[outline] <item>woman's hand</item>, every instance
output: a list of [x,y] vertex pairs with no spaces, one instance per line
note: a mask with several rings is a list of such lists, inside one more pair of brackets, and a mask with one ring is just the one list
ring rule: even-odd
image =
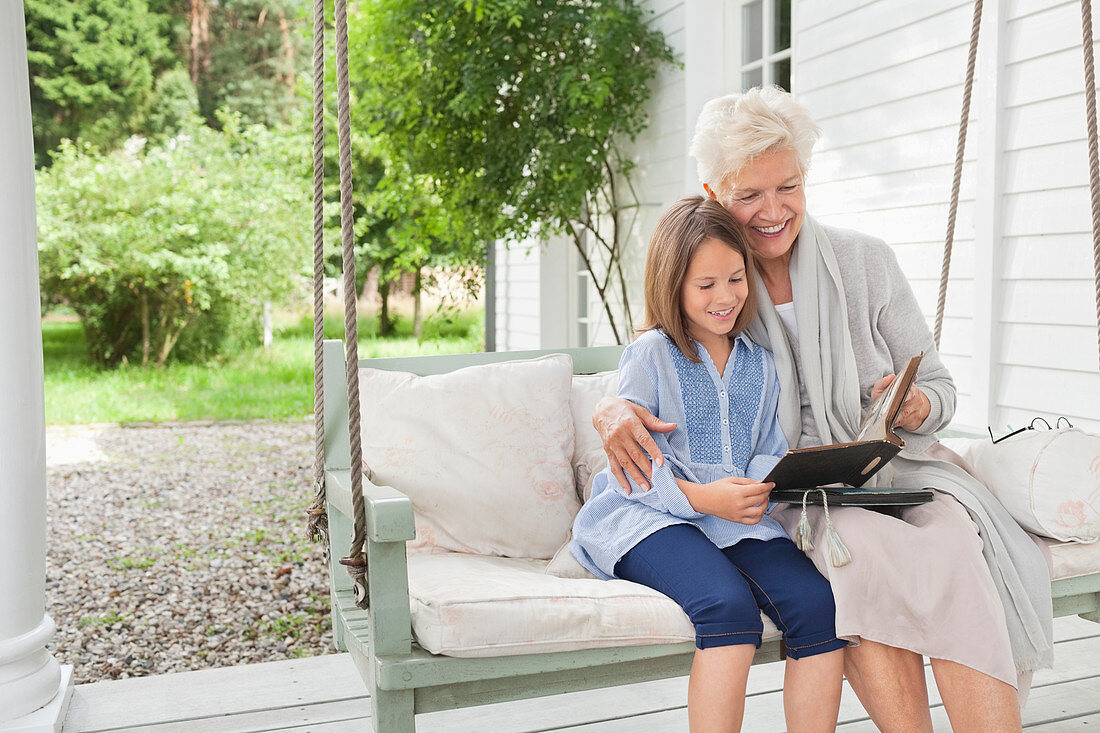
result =
[[708,514],[746,525],[754,525],[760,522],[768,506],[770,490],[775,487],[773,482],[761,483],[745,477],[728,477],[706,484],[692,484],[688,482],[678,482],[692,506],[698,512]]
[[648,431],[665,432],[675,429],[676,424],[659,420],[647,410],[624,399],[613,397],[605,397],[598,402],[594,411],[592,421],[602,440],[612,473],[628,495],[631,490],[626,474],[646,490],[650,489],[651,459],[659,465],[663,465],[663,456]]
[[[915,385],[911,385],[905,400],[902,405],[895,420],[895,426],[911,431],[917,430],[923,423],[930,413],[931,407],[929,398]],[[881,379],[874,384],[871,391],[871,397],[872,405],[896,378],[896,375],[892,374]]]

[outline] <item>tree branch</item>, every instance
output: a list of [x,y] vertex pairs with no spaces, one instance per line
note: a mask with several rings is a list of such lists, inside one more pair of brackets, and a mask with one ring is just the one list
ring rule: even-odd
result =
[[580,235],[574,227],[572,221],[565,222],[578,252],[597,289],[615,339],[618,344],[623,343],[616,324],[616,320],[606,296],[606,283],[602,287],[597,278],[596,273],[584,247]]

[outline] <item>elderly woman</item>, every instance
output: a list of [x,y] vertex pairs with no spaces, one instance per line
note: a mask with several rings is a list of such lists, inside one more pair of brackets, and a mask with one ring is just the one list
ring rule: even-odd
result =
[[[876,725],[883,731],[932,731],[922,658],[928,656],[941,697],[955,731],[1020,730],[1019,700],[1024,699],[1032,670],[1052,665],[1052,617],[1048,566],[1038,548],[989,493],[933,435],[953,417],[956,393],[912,292],[889,247],[880,240],[852,231],[825,226],[807,215],[804,183],[812,148],[820,133],[806,110],[780,89],[766,88],[712,100],[701,113],[691,148],[706,192],[729,209],[746,231],[757,265],[761,312],[749,335],[773,352],[782,389],[778,416],[790,445],[800,447],[852,441],[863,414],[912,355],[925,352],[917,377],[897,421],[907,448],[875,477],[878,486],[936,489],[932,503],[888,513],[853,507],[832,510],[833,522],[851,552],[852,563],[838,568],[828,563],[826,542],[818,541],[810,557],[831,583],[836,600],[836,633],[853,643],[846,651],[845,673]],[[616,398],[604,398],[593,415],[617,479],[626,487],[625,471],[645,487],[652,461],[663,461],[648,431],[672,429],[641,408]],[[793,537],[800,513],[790,507],[775,515]],[[815,537],[824,537],[823,513],[811,509]]]

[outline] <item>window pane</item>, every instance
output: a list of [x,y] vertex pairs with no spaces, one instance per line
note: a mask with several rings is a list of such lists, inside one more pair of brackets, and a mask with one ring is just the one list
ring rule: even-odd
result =
[[753,87],[762,85],[763,81],[763,67],[758,67],[756,68],[742,73],[742,89],[747,90]]
[[790,48],[790,27],[791,13],[790,0],[774,0],[773,7],[773,45],[768,53],[775,53]]
[[787,58],[774,63],[772,66],[772,73],[773,83],[783,88],[784,90],[791,91],[791,85],[790,81],[791,73],[791,60]]
[[755,0],[742,6],[742,63],[747,63],[763,58],[763,0]]

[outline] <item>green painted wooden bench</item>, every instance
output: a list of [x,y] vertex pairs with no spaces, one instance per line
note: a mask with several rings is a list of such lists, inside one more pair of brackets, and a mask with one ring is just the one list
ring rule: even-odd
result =
[[[369,611],[356,607],[351,581],[337,559],[347,554],[352,533],[347,391],[338,388],[325,391],[325,469],[331,545],[330,557],[332,621],[336,647],[349,652],[368,686],[371,698],[373,730],[385,733],[413,733],[415,714],[612,686],[685,675],[690,669],[695,644],[688,642],[482,658],[460,658],[435,655],[420,649],[412,635],[405,543],[415,536],[412,501],[393,488],[376,486],[363,479],[367,534],[367,591]],[[616,369],[622,347],[591,348],[360,360],[360,366],[426,375],[444,373],[472,365],[538,357],[554,352],[571,355],[575,373],[584,374]],[[1055,616],[1078,615],[1100,623],[1100,574],[1053,582]],[[343,343],[329,340],[324,345],[324,383],[338,386],[345,382]],[[770,639],[758,651],[753,663],[773,662],[782,658],[779,639]]]

